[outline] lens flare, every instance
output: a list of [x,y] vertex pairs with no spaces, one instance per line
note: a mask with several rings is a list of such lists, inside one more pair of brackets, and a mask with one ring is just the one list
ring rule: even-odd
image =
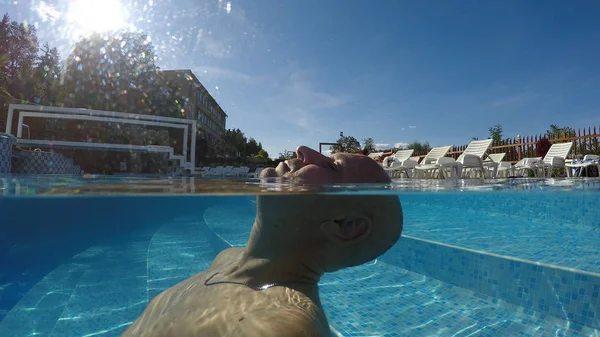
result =
[[122,29],[129,26],[127,9],[123,6],[119,0],[73,0],[70,4],[66,14],[66,18],[76,31],[77,35],[88,35],[95,32],[99,33],[104,32]]

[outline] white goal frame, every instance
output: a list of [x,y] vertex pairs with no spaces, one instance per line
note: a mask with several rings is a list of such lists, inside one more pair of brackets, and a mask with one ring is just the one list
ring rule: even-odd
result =
[[[13,119],[16,112],[19,116],[17,127],[17,144],[24,144],[50,147],[57,146],[68,148],[124,151],[168,153],[171,160],[178,160],[181,167],[193,173],[195,169],[195,161],[196,139],[197,121],[195,120],[149,115],[97,110],[18,104],[11,104],[8,111],[6,129],[6,133],[10,134],[12,130]],[[49,118],[73,120],[83,120],[154,126],[184,129],[182,154],[176,154],[171,146],[118,144],[49,140],[41,139],[22,139],[23,123],[25,117],[30,118]],[[188,159],[188,140],[189,141],[190,155]],[[191,133],[191,137],[187,136]]]

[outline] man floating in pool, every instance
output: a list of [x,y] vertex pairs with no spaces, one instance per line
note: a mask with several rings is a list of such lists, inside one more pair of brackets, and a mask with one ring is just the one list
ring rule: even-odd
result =
[[[401,235],[403,220],[401,205],[398,196],[300,194],[284,196],[266,195],[258,196],[256,218],[246,247],[227,249],[217,256],[208,270],[195,275],[156,296],[141,315],[122,336],[262,336],[330,336],[330,329],[319,298],[318,281],[324,273],[362,264],[375,259],[394,245]],[[365,156],[340,153],[327,157],[302,145],[297,150],[298,158],[285,161],[276,167],[264,170],[260,177],[283,177],[301,180],[306,183],[388,183],[391,179],[378,163]]]

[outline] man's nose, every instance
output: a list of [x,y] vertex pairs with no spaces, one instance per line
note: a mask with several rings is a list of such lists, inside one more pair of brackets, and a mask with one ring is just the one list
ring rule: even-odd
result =
[[320,153],[312,149],[305,146],[299,146],[296,151],[298,159],[302,160],[305,165],[313,164],[315,165],[322,166],[331,160],[327,157]]

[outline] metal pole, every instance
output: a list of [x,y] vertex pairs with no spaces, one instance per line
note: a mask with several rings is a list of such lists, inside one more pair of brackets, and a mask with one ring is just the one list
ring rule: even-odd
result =
[[517,135],[518,151],[518,161],[522,160],[521,159],[522,154],[521,153],[521,142],[520,135]]
[[5,131],[7,134],[11,134],[12,124],[13,115],[14,111],[14,106],[11,104],[10,103],[7,117],[7,122]]

